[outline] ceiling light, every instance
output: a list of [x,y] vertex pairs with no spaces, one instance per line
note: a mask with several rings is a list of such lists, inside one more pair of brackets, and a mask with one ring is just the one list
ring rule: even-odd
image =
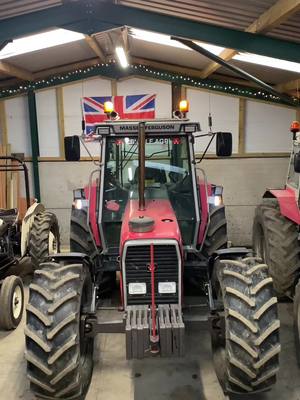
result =
[[[246,53],[238,53],[232,58],[236,60],[254,64],[261,65],[273,68],[295,72],[300,72],[300,63],[297,63],[279,59],[254,54]],[[189,50],[192,50],[175,40],[171,40],[170,36],[164,34],[156,33],[134,28],[130,28],[130,34],[136,39],[162,45]],[[193,42],[201,46],[215,55],[219,55],[225,49],[222,47],[213,45],[201,42],[195,42],[197,41]]]
[[[165,45],[173,47],[185,49],[191,51],[191,50],[181,43],[175,40],[171,40],[170,36],[158,33],[151,32],[142,30],[141,29],[131,28],[130,31],[131,35],[136,39],[145,41],[162,45]],[[197,44],[201,45],[202,47],[216,55],[220,54],[224,49],[223,47],[213,45],[201,42],[194,42]]]
[[63,29],[57,29],[45,32],[28,36],[13,40],[13,42],[7,44],[0,52],[0,59],[3,59],[19,55],[52,47],[84,39],[84,35],[80,33],[75,32]]
[[273,58],[265,56],[248,53],[239,53],[233,57],[235,60],[261,65],[278,69],[290,71],[295,72],[300,72],[300,64],[298,63],[288,61],[280,59]]
[[129,65],[125,51],[123,47],[116,47],[116,53],[120,64],[123,68],[127,68]]

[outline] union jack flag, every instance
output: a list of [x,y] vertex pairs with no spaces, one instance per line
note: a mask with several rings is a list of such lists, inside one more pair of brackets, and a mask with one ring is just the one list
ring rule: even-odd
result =
[[104,112],[104,104],[107,100],[113,102],[115,111],[119,113],[120,119],[155,119],[155,103],[156,95],[142,94],[140,95],[116,96],[92,97],[84,97],[82,100],[83,113],[85,124],[85,133],[89,135],[94,133],[94,126],[108,119],[106,114]]

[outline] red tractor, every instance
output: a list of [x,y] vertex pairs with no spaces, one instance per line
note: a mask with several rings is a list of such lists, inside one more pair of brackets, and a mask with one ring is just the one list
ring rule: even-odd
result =
[[253,247],[256,254],[264,260],[268,265],[270,274],[273,278],[274,283],[274,287],[279,296],[286,296],[294,300],[294,311],[295,335],[298,361],[300,366],[300,284],[299,279],[300,263],[299,252],[300,254],[299,237],[300,213],[299,207],[300,175],[300,122],[294,121],[291,125],[290,129],[293,135],[293,148],[291,154],[287,179],[284,189],[268,189],[263,196],[262,204],[256,208],[253,230]]
[[[93,347],[95,335],[99,333],[124,333],[127,359],[140,359],[148,356],[177,357],[184,355],[184,333],[188,320],[189,284],[196,285],[199,311],[207,305],[207,318],[210,322],[212,343],[217,375],[225,392],[245,393],[263,391],[275,384],[280,349],[277,307],[267,266],[259,259],[251,256],[247,248],[228,248],[225,210],[222,200],[222,187],[207,182],[204,171],[196,168],[198,162],[194,153],[194,142],[200,136],[216,137],[217,156],[231,156],[232,134],[222,132],[200,135],[200,124],[184,119],[141,121],[114,121],[116,113],[112,112],[109,120],[97,126],[93,135],[85,139],[99,142],[99,159],[86,187],[75,190],[71,218],[70,253],[54,255],[36,270],[30,289],[29,306],[27,310],[26,343],[27,370],[32,390],[38,398],[57,399],[83,399],[87,393],[93,369]],[[75,161],[80,159],[80,140],[78,136],[65,138],[66,160]],[[111,301],[109,311],[103,311],[103,301],[108,297]],[[110,311],[113,317],[106,317]]]

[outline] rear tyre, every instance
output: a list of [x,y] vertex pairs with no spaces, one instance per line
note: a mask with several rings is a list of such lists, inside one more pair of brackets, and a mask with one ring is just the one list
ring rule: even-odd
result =
[[281,215],[279,206],[276,199],[265,199],[262,204],[256,208],[253,229],[253,248],[258,257],[261,257],[268,266],[270,274],[274,282],[274,287],[278,294],[293,295],[293,289],[298,278],[300,266],[300,261],[299,256],[300,248],[298,242],[298,226],[294,223]]
[[219,315],[219,322],[216,317],[213,325],[212,343],[216,373],[225,392],[242,393],[260,392],[269,389],[276,381],[276,375],[278,370],[280,346],[279,337],[279,329],[280,323],[278,319],[277,300],[273,293],[272,278],[268,276],[268,269],[266,265],[262,264],[253,257],[238,260],[224,260],[218,261],[216,266],[218,283],[215,290],[220,296],[219,300],[223,302],[224,312]]
[[203,247],[203,254],[209,257],[216,251],[223,248],[227,247],[228,238],[227,233],[227,223],[225,213],[225,208],[224,204],[219,206],[215,207],[210,206],[210,222],[205,241]]
[[34,269],[36,269],[39,265],[41,263],[47,259],[49,255],[52,255],[60,252],[60,238],[58,222],[57,217],[51,212],[46,211],[36,215],[32,226],[30,232],[29,251]]
[[18,277],[13,275],[5,278],[2,284],[0,292],[0,329],[10,330],[15,329],[19,324],[22,318],[24,305],[24,292],[22,280]]
[[[77,209],[72,209],[71,216],[70,239],[70,251],[83,253],[87,255],[92,258],[97,254],[87,223],[87,211],[84,209],[79,210]],[[99,284],[100,295],[105,296],[109,295],[115,287],[116,283],[116,272],[114,271],[108,272],[102,272],[100,279],[100,286]]]
[[31,389],[38,398],[73,400],[84,398],[90,383],[93,367],[93,338],[85,337],[82,331],[81,317],[90,309],[92,298],[92,284],[90,274],[87,266],[81,263],[77,264],[46,262],[34,273],[34,278],[30,288],[29,302],[27,308],[27,324],[25,329],[26,343],[27,374],[30,382]]
[[296,356],[299,369],[300,367],[300,283],[299,281],[295,289],[294,304],[294,332],[295,340],[296,352]]

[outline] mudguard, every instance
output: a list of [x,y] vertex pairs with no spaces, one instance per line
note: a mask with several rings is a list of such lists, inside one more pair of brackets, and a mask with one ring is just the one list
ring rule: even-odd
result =
[[289,219],[299,225],[300,225],[300,214],[299,207],[297,199],[297,191],[289,187],[284,188],[286,189],[270,189],[264,194],[263,198],[276,198],[278,201],[280,207],[280,211],[283,216]]
[[35,203],[30,206],[26,213],[22,222],[21,246],[21,255],[22,257],[26,255],[28,249],[29,243],[29,241],[30,231],[36,215],[45,211],[45,208],[43,204],[35,202]]
[[214,257],[219,258],[228,257],[232,256],[236,257],[240,255],[245,255],[251,253],[252,251],[251,249],[244,247],[228,247],[230,248],[220,249],[214,252]]

